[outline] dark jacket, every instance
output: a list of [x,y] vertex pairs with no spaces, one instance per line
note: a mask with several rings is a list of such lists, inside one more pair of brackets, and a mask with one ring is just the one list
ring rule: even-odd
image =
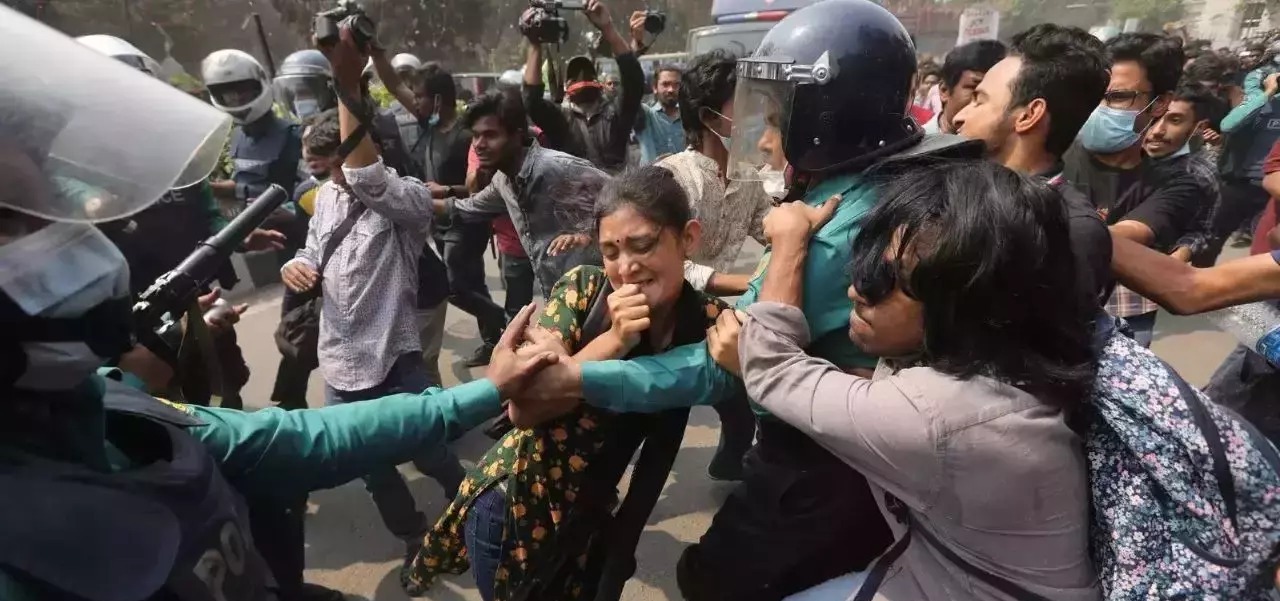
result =
[[612,97],[603,97],[596,112],[589,114],[572,105],[556,105],[544,98],[544,85],[525,85],[523,89],[524,102],[532,122],[544,132],[550,146],[586,159],[598,167],[611,173],[616,173],[625,167],[630,133],[636,121],[644,91],[644,73],[635,54],[628,53],[616,57],[620,78],[620,92]]

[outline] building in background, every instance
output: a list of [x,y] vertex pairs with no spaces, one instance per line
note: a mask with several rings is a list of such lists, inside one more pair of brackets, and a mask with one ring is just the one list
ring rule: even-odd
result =
[[1276,0],[1184,0],[1184,24],[1193,37],[1210,40],[1214,48],[1234,46],[1260,37],[1280,25],[1280,3]]

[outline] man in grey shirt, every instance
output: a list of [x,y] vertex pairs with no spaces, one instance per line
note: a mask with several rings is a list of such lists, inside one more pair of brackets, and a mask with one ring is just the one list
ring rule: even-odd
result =
[[464,118],[464,126],[472,132],[474,146],[482,168],[494,173],[490,184],[474,196],[466,198],[436,198],[434,205],[437,213],[462,222],[487,221],[498,215],[509,214],[534,269],[536,282],[545,297],[559,278],[571,267],[584,264],[600,264],[599,251],[592,243],[594,203],[608,176],[585,159],[545,148],[530,140],[524,108],[518,95],[510,92],[491,92],[474,102]]

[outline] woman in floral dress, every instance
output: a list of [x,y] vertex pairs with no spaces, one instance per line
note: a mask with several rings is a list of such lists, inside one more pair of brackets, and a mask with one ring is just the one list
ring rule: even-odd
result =
[[[511,430],[489,451],[465,479],[456,498],[431,531],[405,577],[407,590],[423,592],[440,573],[462,573],[470,567],[485,601],[521,599],[569,600],[593,597],[603,573],[610,574],[608,587],[619,587],[634,568],[634,542],[660,492],[683,434],[688,412],[687,408],[650,415],[618,414],[582,405],[570,413],[532,428]],[[579,266],[560,278],[538,323],[556,334],[578,361],[617,359],[648,355],[701,340],[726,304],[695,290],[684,281],[683,262],[699,241],[700,226],[693,218],[687,197],[669,171],[652,165],[619,175],[602,192],[595,214],[604,267]],[[645,444],[627,498],[616,517],[610,518],[617,483],[641,442]],[[522,424],[517,408],[512,408],[512,422]]]

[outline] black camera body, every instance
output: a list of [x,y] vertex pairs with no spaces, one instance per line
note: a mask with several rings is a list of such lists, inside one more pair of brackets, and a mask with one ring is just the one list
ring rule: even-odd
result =
[[314,32],[317,44],[323,46],[331,45],[339,41],[340,31],[345,28],[350,30],[357,45],[363,48],[376,39],[376,27],[374,23],[354,0],[339,0],[338,5],[334,8],[316,14],[313,25]]
[[579,0],[530,0],[530,9],[522,18],[519,24],[520,32],[533,43],[542,44],[557,44],[566,42],[569,37],[569,28],[567,20],[559,16],[559,10],[585,10],[585,3]]
[[645,13],[644,29],[648,32],[655,35],[662,33],[665,29],[667,17],[664,12],[653,10],[646,10]]

